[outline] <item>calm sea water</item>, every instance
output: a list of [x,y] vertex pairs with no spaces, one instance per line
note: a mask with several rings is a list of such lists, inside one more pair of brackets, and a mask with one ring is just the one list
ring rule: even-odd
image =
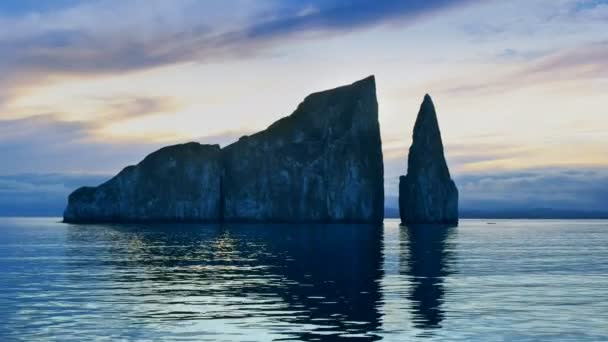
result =
[[484,220],[463,220],[458,228],[401,228],[396,220],[387,220],[383,226],[321,225],[66,225],[53,218],[38,219],[0,218],[0,341],[182,340],[187,341],[347,340],[428,341],[608,341],[608,221],[547,221],[501,220],[491,224]]

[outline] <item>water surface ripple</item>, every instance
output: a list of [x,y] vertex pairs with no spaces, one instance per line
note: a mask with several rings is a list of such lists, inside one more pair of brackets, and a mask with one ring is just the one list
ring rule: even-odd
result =
[[556,221],[500,220],[492,225],[483,220],[464,220],[459,227],[401,227],[396,220],[386,220],[383,226],[346,225],[67,225],[54,218],[1,218],[0,223],[0,341],[112,341],[116,340],[235,341],[297,340],[311,341],[372,340],[403,341],[418,339],[428,341],[608,341],[608,221]]

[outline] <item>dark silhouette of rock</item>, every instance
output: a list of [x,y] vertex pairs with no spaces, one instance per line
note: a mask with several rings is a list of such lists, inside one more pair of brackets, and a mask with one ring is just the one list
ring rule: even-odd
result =
[[383,186],[383,163],[374,76],[349,85],[310,95],[301,103],[293,114],[276,122],[262,132],[243,138],[223,150],[224,164],[224,219],[228,221],[324,222],[381,222],[383,218],[384,193]]
[[400,234],[400,249],[402,253],[400,257],[400,273],[409,277],[411,284],[410,291],[407,297],[411,302],[412,321],[416,327],[426,330],[440,328],[445,315],[443,304],[445,295],[444,280],[454,272],[451,266],[454,261],[454,256],[450,249],[455,231],[448,225],[425,225],[410,225],[401,229]]
[[216,145],[202,145],[195,143],[166,147],[146,157],[140,164],[126,168],[109,181],[97,187],[80,188],[71,194],[64,215],[64,222],[152,222],[156,221],[197,222],[207,221],[340,222],[375,223],[382,221],[384,208],[383,163],[374,76],[349,85],[309,95],[293,114],[278,121],[262,132],[243,138],[222,150]]
[[413,141],[409,151],[407,176],[400,176],[399,195],[400,216],[403,223],[408,224],[425,224],[429,223],[450,224],[458,224],[458,191],[450,175],[444,155],[442,140],[435,110],[431,97],[426,95],[420,108],[413,132]]
[[[230,223],[198,225],[176,224],[166,225],[148,224],[144,225],[118,224],[67,228],[65,253],[69,257],[78,257],[82,262],[81,268],[104,269],[104,285],[115,284],[120,285],[116,290],[142,299],[157,298],[166,304],[164,312],[185,305],[197,309],[172,311],[171,318],[184,321],[218,318],[223,312],[207,309],[227,298],[248,298],[236,307],[227,302],[224,314],[231,311],[233,317],[248,317],[259,314],[260,324],[271,323],[281,325],[280,337],[275,335],[275,340],[309,341],[373,341],[381,339],[376,334],[381,327],[383,314],[382,280],[384,276],[383,230],[381,224],[361,224],[354,227],[350,224],[243,224]],[[150,312],[135,305],[126,309],[145,316]],[[71,273],[66,276],[76,282],[82,281],[82,275]],[[192,300],[193,295],[202,298],[216,297],[214,302]],[[100,248],[84,248],[94,241]],[[358,338],[343,335],[345,331]],[[124,270],[128,259],[129,272]],[[147,286],[140,285],[143,279]]]
[[141,162],[135,166],[126,167],[117,175],[105,183],[97,187],[83,187],[76,190],[69,196],[68,205],[64,213],[64,221],[69,222],[195,222],[216,221],[220,219],[220,183],[222,170],[219,145],[202,145],[195,142],[163,148],[149,155]]

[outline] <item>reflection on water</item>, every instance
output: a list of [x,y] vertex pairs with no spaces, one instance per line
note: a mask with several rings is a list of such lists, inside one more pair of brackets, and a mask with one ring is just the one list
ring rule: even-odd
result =
[[405,341],[422,338],[426,341],[550,340],[599,341],[608,336],[608,225],[607,221],[502,221],[490,227],[482,221],[462,221],[459,227],[402,227],[395,221],[386,221],[384,226],[341,225],[65,225],[49,219],[0,219],[0,341],[60,340],[65,341],[127,340],[238,341],[298,340],[310,341],[369,340]]
[[401,257],[401,272],[409,276],[412,283],[411,294],[407,297],[412,301],[414,322],[415,327],[430,329],[438,328],[444,317],[442,306],[444,291],[443,279],[449,275],[448,260],[451,256],[446,246],[448,238],[455,231],[455,227],[436,225],[423,225],[419,226],[402,227],[401,240],[407,247],[408,254],[403,253]]
[[[127,314],[133,319],[156,320],[160,323],[175,320],[181,322],[191,320],[194,324],[208,320],[232,322],[255,336],[263,329],[265,334],[287,335],[302,340],[334,339],[357,336],[372,339],[378,338],[373,333],[380,325],[378,309],[380,299],[379,280],[382,276],[382,227],[362,225],[307,226],[303,225],[230,225],[193,226],[189,225],[173,226],[168,230],[163,226],[128,226],[114,225],[105,230],[95,226],[73,226],[68,229],[66,254],[73,268],[98,270],[93,274],[76,274],[69,282],[77,283],[85,281],[93,286],[110,286],[113,292],[120,291],[125,300],[134,302]],[[207,322],[207,328],[213,329],[213,322]]]

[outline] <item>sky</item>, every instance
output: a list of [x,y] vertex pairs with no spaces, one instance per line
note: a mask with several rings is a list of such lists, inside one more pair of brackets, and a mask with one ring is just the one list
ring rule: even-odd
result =
[[96,185],[164,145],[193,141],[226,145],[243,135],[263,129],[279,118],[290,114],[309,93],[348,84],[372,74],[376,76],[384,157],[387,206],[395,206],[399,176],[405,172],[413,124],[423,96],[428,92],[435,102],[450,170],[460,189],[461,206],[522,207],[546,207],[583,210],[604,210],[608,199],[608,5],[608,0],[430,0],[424,1],[302,0],[89,0],[8,0],[0,2],[0,156],[0,215],[31,213],[60,215],[68,193],[80,185]]

